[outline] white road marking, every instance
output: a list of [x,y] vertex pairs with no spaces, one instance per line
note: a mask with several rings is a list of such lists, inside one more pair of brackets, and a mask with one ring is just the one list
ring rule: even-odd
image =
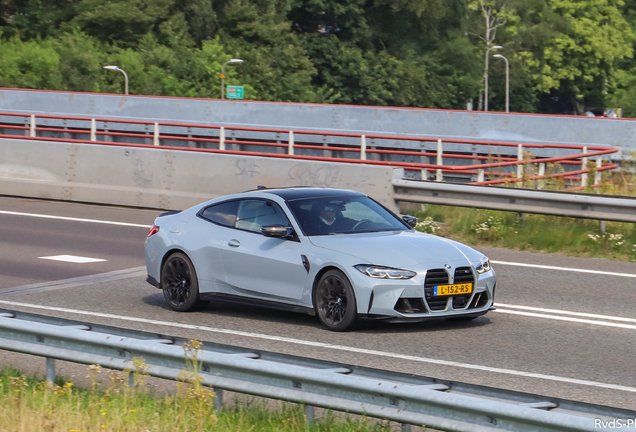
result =
[[494,312],[525,316],[538,318],[542,318],[555,320],[581,323],[602,326],[621,328],[625,329],[636,330],[636,325],[625,324],[603,321],[599,321],[579,318],[560,316],[551,315],[536,313],[513,310],[498,309],[492,312]]
[[136,224],[130,223],[109,221],[89,219],[78,218],[58,216],[37,214],[26,213],[7,211],[0,211],[0,215],[1,214],[32,217],[39,218],[52,219],[92,223],[112,225],[132,227],[137,227],[150,228],[151,225]]
[[292,338],[203,326],[161,321],[141,318],[55,307],[0,300],[0,304],[11,306],[45,310],[91,316],[171,327],[253,338],[333,350],[418,362],[474,370],[538,379],[592,387],[636,393],[636,387],[631,387],[606,383],[528,372],[444,360],[406,355],[382,351],[345,346]]
[[497,261],[491,260],[491,263],[499,265],[504,265],[535,268],[553,270],[566,271],[573,272],[594,274],[616,276],[621,277],[636,278],[636,274],[612,272],[573,268],[542,265],[511,262]]
[[39,257],[37,258],[42,259],[58,261],[74,263],[88,263],[103,262],[107,260],[103,259],[68,255],[57,255],[59,256]]
[[[636,274],[612,272],[583,269],[532,264],[491,260],[492,264],[533,268],[564,271],[583,273],[604,275],[633,278],[636,278]],[[104,224],[121,226],[134,227],[151,228],[152,225],[137,224],[121,222],[99,220],[67,217],[49,215],[4,211],[0,210],[0,214],[23,216],[40,218],[53,219],[81,222]]]
[[567,315],[613,321],[630,322],[636,323],[636,319],[632,318],[610,316],[604,315],[559,310],[525,306],[505,304],[497,302],[495,306],[499,307],[524,310],[536,312],[542,312],[547,313]]

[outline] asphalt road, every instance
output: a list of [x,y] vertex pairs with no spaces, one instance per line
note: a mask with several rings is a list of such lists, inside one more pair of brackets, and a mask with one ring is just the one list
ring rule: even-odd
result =
[[[217,305],[200,312],[183,314],[168,310],[160,291],[145,283],[143,248],[145,236],[158,211],[142,210],[0,197],[0,307],[247,347],[416,374],[636,410],[636,374],[634,368],[636,353],[636,264],[485,248],[479,248],[490,257],[498,274],[497,297],[498,310],[469,323],[452,323],[442,320],[413,324],[366,323],[354,332],[335,333],[324,330],[314,317],[248,307]],[[85,263],[50,260],[61,255],[103,260]],[[0,365],[17,361],[11,355],[0,354]],[[196,331],[181,327],[181,323],[203,326]],[[48,216],[92,220],[96,222],[52,218]]]

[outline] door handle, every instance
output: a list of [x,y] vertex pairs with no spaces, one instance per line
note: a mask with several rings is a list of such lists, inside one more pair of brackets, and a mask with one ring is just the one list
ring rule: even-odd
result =
[[240,242],[238,240],[234,239],[233,239],[228,242],[228,244],[229,246],[234,247],[238,247],[240,246]]

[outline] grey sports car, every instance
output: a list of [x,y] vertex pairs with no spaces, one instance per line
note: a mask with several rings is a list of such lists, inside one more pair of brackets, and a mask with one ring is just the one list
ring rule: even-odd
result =
[[411,216],[399,217],[366,195],[348,190],[297,187],[273,189],[264,188],[214,199],[184,211],[164,213],[157,218],[146,239],[145,250],[148,282],[161,289],[168,304],[176,311],[190,311],[204,306],[211,301],[227,301],[250,305],[260,305],[316,315],[329,330],[343,331],[352,327],[359,318],[392,321],[415,321],[440,317],[460,319],[473,319],[492,310],[497,277],[487,257],[473,249],[455,241],[415,231],[416,219]]

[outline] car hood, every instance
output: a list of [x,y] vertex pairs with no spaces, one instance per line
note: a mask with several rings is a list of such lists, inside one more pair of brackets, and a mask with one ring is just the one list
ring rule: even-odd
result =
[[478,262],[484,255],[473,249],[460,243],[447,239],[415,231],[394,231],[390,232],[349,234],[341,235],[313,236],[309,238],[315,246],[344,253],[359,258],[363,262],[390,267],[401,268],[415,267],[419,265],[434,266],[448,264],[463,265]]

